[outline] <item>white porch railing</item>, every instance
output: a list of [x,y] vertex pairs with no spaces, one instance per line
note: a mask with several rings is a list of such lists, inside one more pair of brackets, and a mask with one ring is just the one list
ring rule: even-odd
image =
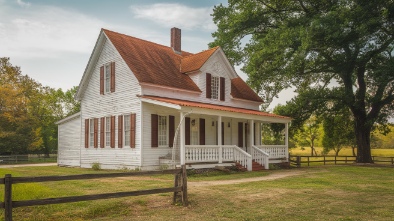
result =
[[259,148],[253,145],[252,148],[252,159],[256,162],[264,166],[264,168],[268,170],[269,168],[269,154],[265,152]]
[[268,154],[270,159],[277,158],[288,158],[287,153],[287,146],[285,145],[257,145],[259,146],[255,146],[260,149],[266,153]]
[[247,168],[248,172],[252,170],[252,156],[240,148],[234,145],[224,145],[220,146],[216,145],[185,145],[185,159],[186,163],[193,163],[214,162],[221,163],[224,161],[233,161],[238,163]]

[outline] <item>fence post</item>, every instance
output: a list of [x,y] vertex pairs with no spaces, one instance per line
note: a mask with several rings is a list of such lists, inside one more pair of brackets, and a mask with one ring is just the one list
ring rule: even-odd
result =
[[393,166],[394,163],[394,157],[391,157],[391,162]]
[[326,157],[324,155],[324,165],[326,165]]
[[[174,174],[174,187],[178,187],[179,173],[175,173],[177,174]],[[176,190],[173,194],[173,204],[176,204],[176,200],[178,193]]]
[[336,166],[337,163],[337,157],[335,155],[334,160]]
[[301,167],[301,157],[299,156],[297,156],[297,167]]
[[5,180],[4,187],[5,185],[4,198],[4,209],[5,209],[4,213],[5,221],[12,221],[12,178],[11,174],[6,174],[5,176]]
[[186,165],[182,165],[182,198],[183,206],[187,206],[188,205],[187,188],[187,180]]
[[310,159],[309,156],[307,157],[308,167],[310,166],[310,161],[309,163]]

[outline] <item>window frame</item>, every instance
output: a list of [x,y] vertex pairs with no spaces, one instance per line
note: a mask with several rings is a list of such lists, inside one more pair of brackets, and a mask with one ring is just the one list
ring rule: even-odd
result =
[[[130,134],[131,130],[131,114],[124,114],[123,117],[123,135],[124,141],[123,146],[126,147],[130,147],[131,142],[131,138]],[[126,138],[127,136],[129,140],[128,141],[128,145],[126,142]],[[128,130],[126,130],[126,124],[128,124]],[[126,118],[128,118],[127,122],[126,119]]]
[[[218,76],[211,75],[211,99],[214,100],[220,100],[220,77]],[[217,86],[215,89],[216,84]]]
[[89,119],[89,143],[88,147],[94,147],[94,118],[90,118],[92,119]]
[[[169,147],[169,117],[165,115],[158,115],[158,147]],[[161,118],[164,118],[166,123],[165,128],[162,126],[161,125]],[[165,129],[165,136],[162,132],[161,134],[162,129]],[[161,140],[161,138],[164,138],[164,140]]]
[[111,116],[106,116],[105,118],[104,135],[104,147],[111,147]]
[[[110,94],[111,92],[111,63],[108,63],[104,65],[104,94]],[[108,77],[107,79],[107,75],[108,73]]]

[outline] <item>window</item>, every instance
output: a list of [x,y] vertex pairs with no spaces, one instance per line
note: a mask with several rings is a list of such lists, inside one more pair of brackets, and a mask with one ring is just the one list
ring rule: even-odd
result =
[[198,135],[199,131],[197,121],[196,119],[192,119],[191,122],[191,145],[199,145],[199,133]]
[[89,146],[92,147],[94,146],[94,119],[89,119]]
[[105,146],[108,147],[110,146],[111,138],[110,140],[111,136],[111,119],[110,117],[106,117],[105,120]]
[[105,77],[105,80],[104,78],[105,84],[105,93],[109,93],[110,92],[111,80],[111,66],[110,64],[106,64],[104,67],[105,75],[104,73]]
[[168,136],[167,131],[168,133],[167,124],[167,117],[165,116],[158,116],[158,145],[161,146],[168,146]]
[[130,128],[131,130],[130,123],[130,115],[124,115],[124,143],[125,141],[124,145],[126,146],[130,146]]
[[212,76],[211,79],[211,98],[217,100],[219,99],[219,77]]

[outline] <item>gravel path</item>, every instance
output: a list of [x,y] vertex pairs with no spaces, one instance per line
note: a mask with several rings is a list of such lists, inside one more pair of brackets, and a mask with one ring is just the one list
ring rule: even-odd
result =
[[194,182],[188,181],[188,187],[199,187],[206,186],[223,185],[227,185],[243,183],[247,182],[264,181],[274,180],[283,178],[293,176],[304,174],[306,173],[305,171],[295,170],[289,170],[287,171],[279,171],[269,175],[260,177],[245,178],[241,179],[229,180],[209,181]]

